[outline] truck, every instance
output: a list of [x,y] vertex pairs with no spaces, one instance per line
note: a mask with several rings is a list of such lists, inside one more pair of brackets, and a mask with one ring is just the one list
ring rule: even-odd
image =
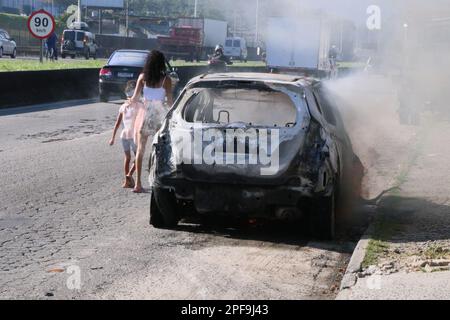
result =
[[158,36],[158,48],[166,55],[168,59],[183,59],[187,61],[202,60],[206,59],[208,55],[213,53],[216,45],[224,45],[228,30],[227,22],[218,20],[198,18],[179,18],[175,26],[170,31],[169,36]]
[[307,73],[317,74],[321,75],[330,73],[333,66],[330,62],[329,55],[331,44],[330,45],[331,22],[322,16],[313,15],[301,16],[294,17],[270,17],[268,20],[268,32],[266,40],[266,60],[268,68],[277,71],[296,72],[301,71]]
[[248,52],[247,47],[246,41],[244,38],[240,37],[227,37],[225,41],[224,52],[225,56],[226,56],[232,59],[236,59],[242,61],[247,61]]

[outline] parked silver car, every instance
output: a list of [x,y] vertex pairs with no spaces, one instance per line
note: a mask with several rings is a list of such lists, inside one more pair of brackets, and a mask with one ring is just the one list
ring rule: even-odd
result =
[[15,40],[11,38],[7,31],[0,29],[0,59],[1,57],[2,59],[3,55],[9,55],[12,59],[16,58],[17,52],[17,46]]

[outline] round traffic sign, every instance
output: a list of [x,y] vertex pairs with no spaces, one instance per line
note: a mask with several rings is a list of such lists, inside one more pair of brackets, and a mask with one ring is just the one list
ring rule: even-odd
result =
[[51,14],[44,10],[40,10],[31,14],[28,20],[28,28],[31,34],[36,38],[41,39],[45,39],[49,37],[53,33],[55,29],[55,22],[54,18]]

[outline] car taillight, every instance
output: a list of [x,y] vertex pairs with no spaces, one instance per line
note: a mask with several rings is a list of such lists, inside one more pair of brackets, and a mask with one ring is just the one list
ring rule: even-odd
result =
[[99,75],[102,76],[108,77],[112,76],[112,73],[110,69],[106,68],[102,68],[100,71]]

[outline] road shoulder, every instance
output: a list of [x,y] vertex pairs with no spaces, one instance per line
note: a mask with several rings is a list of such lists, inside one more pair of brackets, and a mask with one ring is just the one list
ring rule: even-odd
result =
[[450,149],[444,141],[450,132],[450,123],[432,121],[421,127],[416,144],[404,169],[397,178],[401,189],[393,192],[382,199],[378,206],[376,218],[357,246],[342,282],[338,300],[357,299],[450,299],[450,216],[449,197],[448,175],[444,168],[450,158]]

